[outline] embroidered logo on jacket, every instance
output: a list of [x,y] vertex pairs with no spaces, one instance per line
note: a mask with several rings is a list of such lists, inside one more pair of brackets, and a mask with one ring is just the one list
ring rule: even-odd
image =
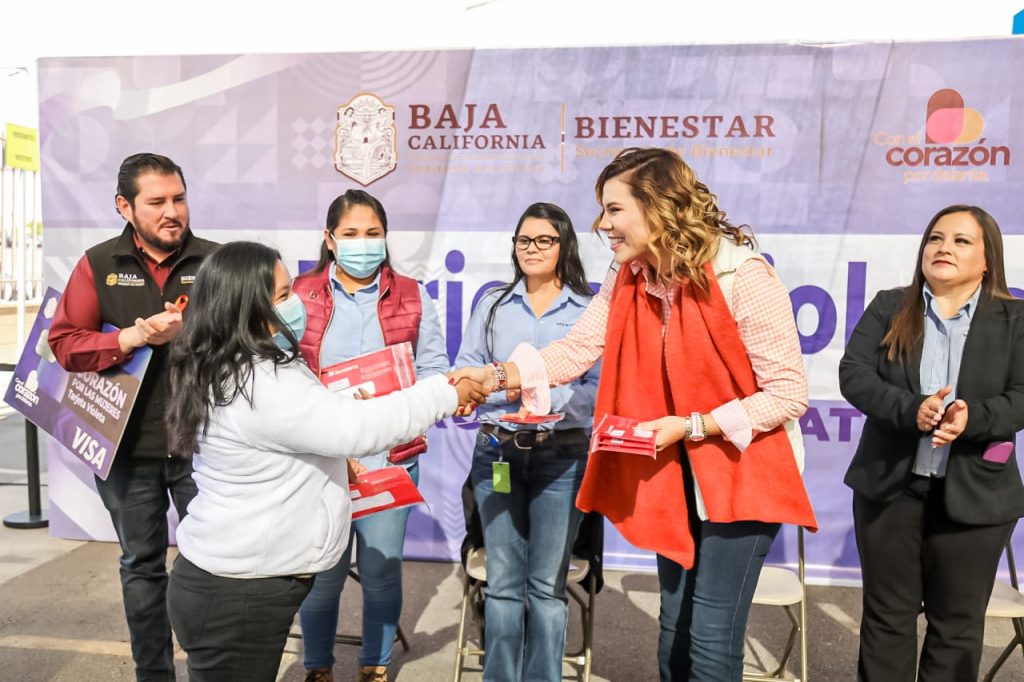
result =
[[121,286],[138,287],[145,286],[145,280],[137,274],[133,273],[110,273],[106,279],[107,286]]

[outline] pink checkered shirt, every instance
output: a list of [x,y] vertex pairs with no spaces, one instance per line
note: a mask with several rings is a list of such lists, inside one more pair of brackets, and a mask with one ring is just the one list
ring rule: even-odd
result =
[[[725,437],[742,451],[749,445],[754,433],[767,431],[803,414],[807,406],[808,390],[795,322],[788,293],[770,266],[762,258],[749,258],[736,271],[731,297],[731,308],[754,371],[760,391],[745,398],[731,401],[710,411]],[[520,370],[524,406],[542,414],[550,410],[549,386],[561,385],[578,377],[597,361],[603,353],[608,314],[617,271],[610,269],[598,293],[566,336],[539,351],[526,344],[519,345],[510,358]],[[672,302],[678,288],[648,279],[648,293],[662,301],[663,335],[670,319]],[[636,261],[629,265],[647,279],[649,272]]]

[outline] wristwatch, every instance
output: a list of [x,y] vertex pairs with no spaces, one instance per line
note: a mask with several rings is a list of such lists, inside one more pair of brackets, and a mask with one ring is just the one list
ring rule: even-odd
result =
[[686,420],[686,434],[685,439],[694,442],[699,442],[706,439],[706,432],[702,414],[698,411],[694,411]]

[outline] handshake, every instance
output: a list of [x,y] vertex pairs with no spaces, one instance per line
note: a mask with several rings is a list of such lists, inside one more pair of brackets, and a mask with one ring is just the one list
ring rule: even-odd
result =
[[449,382],[455,387],[459,397],[459,406],[455,414],[457,416],[467,416],[479,405],[483,403],[491,393],[500,390],[507,390],[510,400],[518,400],[519,375],[517,367],[512,363],[495,363],[482,366],[458,368],[448,374]]

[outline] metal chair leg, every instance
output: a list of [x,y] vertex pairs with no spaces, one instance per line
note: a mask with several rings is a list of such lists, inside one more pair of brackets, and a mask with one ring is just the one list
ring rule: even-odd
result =
[[787,615],[791,622],[791,628],[783,655],[780,661],[779,666],[776,670],[769,674],[770,677],[781,678],[794,648],[800,625],[793,613],[790,606],[783,607]]
[[583,682],[589,682],[592,665],[592,654],[594,619],[595,600],[596,592],[596,580],[591,576],[588,587],[588,607],[586,610],[587,614],[584,620],[584,657]]
[[[800,583],[801,597],[799,604],[799,619],[796,613],[795,604],[783,606],[791,624],[791,628],[781,659],[777,668],[771,672],[757,673],[750,672],[742,674],[743,680],[760,681],[775,679],[791,679],[786,676],[786,668],[791,658],[798,635],[800,640],[800,676],[793,678],[794,682],[807,682],[808,676],[807,608],[807,593],[805,579],[804,530],[798,525],[797,529],[798,541],[798,559],[797,574]],[[763,669],[768,666],[762,664]]]
[[802,597],[800,604],[800,637],[801,659],[801,673],[800,682],[808,682],[808,641],[807,626],[808,622],[807,613],[807,602],[805,553],[804,538],[804,527],[798,526],[798,573],[801,585]]
[[457,635],[455,664],[453,674],[453,682],[461,682],[463,662],[465,653],[464,649],[465,639],[465,623],[468,609],[470,588],[470,579],[467,574],[464,578],[464,586],[463,597],[460,612],[460,620]]
[[585,653],[585,636],[587,624],[587,604],[574,585],[571,584],[566,586],[566,594],[580,607],[581,625],[581,633],[584,639],[579,649],[575,651],[570,651],[566,649],[563,656],[563,661],[573,663],[580,664]]
[[1015,637],[1000,654],[984,678],[984,682],[992,682],[997,672],[1013,652],[1014,649],[1019,645],[1024,649],[1024,640],[1019,633]]
[[1024,619],[1013,619],[1016,632],[1017,632],[1017,638],[1021,644],[1022,655],[1024,655]]

